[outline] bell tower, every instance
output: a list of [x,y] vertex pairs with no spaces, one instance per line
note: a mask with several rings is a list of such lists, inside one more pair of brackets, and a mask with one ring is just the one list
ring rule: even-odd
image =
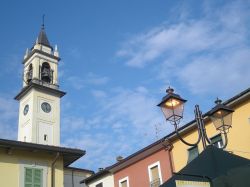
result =
[[60,144],[60,98],[66,94],[59,89],[58,76],[58,65],[60,60],[57,45],[54,50],[49,42],[45,31],[44,24],[43,24],[35,43],[31,49],[27,49],[23,61],[23,87],[15,98],[20,102],[19,111],[18,140],[21,141],[59,146]]

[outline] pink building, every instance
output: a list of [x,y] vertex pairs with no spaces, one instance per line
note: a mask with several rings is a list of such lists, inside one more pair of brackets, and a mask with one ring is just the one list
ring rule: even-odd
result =
[[109,171],[114,174],[114,187],[157,187],[161,184],[167,180],[172,176],[172,171],[171,158],[170,151],[171,147],[167,142],[162,139],[152,144],[137,152],[109,167]]

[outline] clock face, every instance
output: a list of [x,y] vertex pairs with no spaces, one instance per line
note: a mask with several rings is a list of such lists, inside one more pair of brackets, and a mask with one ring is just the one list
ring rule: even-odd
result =
[[24,116],[25,115],[28,113],[29,109],[29,105],[27,105],[29,104],[25,105],[23,112]]
[[49,113],[51,110],[51,105],[49,103],[45,102],[44,101],[41,105],[42,110],[46,113]]

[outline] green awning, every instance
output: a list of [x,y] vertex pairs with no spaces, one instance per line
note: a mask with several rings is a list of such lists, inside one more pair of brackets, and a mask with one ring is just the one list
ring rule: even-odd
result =
[[179,172],[173,175],[168,181],[161,185],[161,187],[176,187],[176,181],[192,181],[209,182],[211,187],[250,187],[250,160],[244,158],[227,152],[216,147],[211,145],[206,148],[197,158],[192,161]]

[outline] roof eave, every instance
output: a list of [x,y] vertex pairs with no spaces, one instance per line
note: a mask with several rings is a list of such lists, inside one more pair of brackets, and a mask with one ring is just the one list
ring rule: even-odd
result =
[[63,147],[48,145],[47,145],[32,143],[17,141],[14,140],[0,139],[0,147],[9,149],[13,149],[31,151],[38,151],[52,153],[58,153],[63,157],[64,163],[64,167],[65,167],[69,165],[86,154],[86,152],[85,150],[75,149]]

